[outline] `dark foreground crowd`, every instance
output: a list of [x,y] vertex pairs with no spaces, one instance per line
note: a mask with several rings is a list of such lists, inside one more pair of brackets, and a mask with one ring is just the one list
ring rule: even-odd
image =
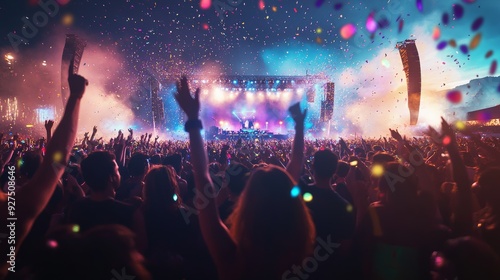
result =
[[70,94],[64,115],[52,135],[52,121],[46,122],[47,140],[35,142],[15,136],[2,142],[0,165],[2,169],[0,200],[2,227],[0,231],[0,279],[73,279],[80,280],[211,279],[231,280],[244,279],[402,279],[500,279],[500,140],[475,136],[458,136],[444,119],[440,131],[430,128],[427,137],[407,139],[391,129],[391,139],[318,140],[304,141],[304,112],[297,103],[288,110],[296,123],[294,141],[247,139],[204,143],[201,134],[199,90],[192,95],[185,77],[179,81],[175,98],[188,117],[185,129],[189,135],[189,142],[151,140],[151,134],[134,137],[132,130],[109,141],[96,139],[97,127],[75,146],[80,103],[88,83],[83,77],[69,74]]

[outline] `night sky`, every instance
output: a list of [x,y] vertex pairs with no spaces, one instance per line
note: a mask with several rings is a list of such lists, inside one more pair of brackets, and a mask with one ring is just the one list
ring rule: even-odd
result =
[[[33,0],[7,1],[0,2],[0,51],[15,53],[20,56],[29,55],[32,50],[50,49],[57,35],[61,41],[64,33],[77,33],[111,56],[119,57],[121,70],[128,77],[143,75],[147,68],[161,75],[198,74],[210,71],[231,75],[291,75],[322,74],[337,83],[336,104],[347,106],[387,98],[389,94],[401,94],[406,87],[398,51],[394,48],[397,42],[407,39],[416,39],[420,54],[423,76],[423,88],[431,97],[422,101],[438,106],[432,110],[443,110],[456,105],[446,99],[446,92],[457,86],[467,84],[470,80],[496,75],[495,63],[500,57],[500,32],[498,26],[500,10],[500,2],[496,0],[390,0],[341,1],[236,0],[150,1],[116,0],[112,1],[58,0],[59,9],[26,45],[20,45],[17,52],[11,47],[8,34],[12,32],[20,35],[23,24],[22,17],[27,17],[32,23],[34,14],[44,10]],[[355,125],[357,119],[340,110],[336,110],[337,118],[349,118]],[[401,105],[405,99],[392,96],[393,101]],[[361,113],[367,106],[356,109]],[[403,113],[406,106],[398,106]],[[464,104],[473,101],[464,98]],[[41,0],[48,3],[56,0]],[[393,107],[394,103],[383,105]]]

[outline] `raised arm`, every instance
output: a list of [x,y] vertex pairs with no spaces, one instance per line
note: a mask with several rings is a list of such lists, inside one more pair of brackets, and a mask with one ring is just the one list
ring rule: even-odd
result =
[[[76,136],[78,118],[81,99],[89,82],[81,76],[72,74],[71,70],[73,65],[70,65],[70,71],[68,80],[70,89],[70,96],[66,105],[65,111],[60,123],[55,131],[53,136],[47,147],[45,158],[32,179],[15,194],[16,204],[17,205],[15,215],[17,219],[16,228],[16,250],[18,250],[22,242],[30,230],[32,225],[35,220],[45,207],[53,193],[57,183],[64,171]],[[0,259],[2,267],[6,262],[6,254],[2,254]],[[5,246],[8,242],[2,242],[0,245],[2,252],[7,252]],[[0,271],[0,278],[5,270],[5,266]],[[6,209],[7,205],[2,205],[2,209]],[[2,210],[1,215],[7,214]],[[5,221],[7,217],[0,217]]]
[[302,112],[300,108],[300,103],[296,103],[289,108],[289,112],[290,112],[295,123],[295,134],[292,149],[291,159],[289,163],[286,168],[288,172],[293,178],[297,182],[299,181],[304,162],[304,125],[305,117],[307,113],[307,108]]
[[93,129],[91,137],[90,138],[91,143],[94,139],[97,132],[97,126],[94,126]]
[[[218,267],[234,267],[232,262],[235,260],[236,252],[236,246],[229,234],[227,229],[219,217],[218,211],[215,198],[215,189],[209,175],[207,154],[204,147],[204,143],[200,131],[202,128],[201,120],[199,120],[200,101],[199,100],[199,89],[196,90],[194,98],[191,95],[186,76],[182,78],[177,84],[177,92],[175,99],[186,114],[188,118],[184,129],[189,133],[191,154],[191,163],[193,166],[195,177],[195,185],[198,193],[197,196],[202,195],[207,202],[206,206],[199,209],[199,221],[203,237],[213,258]],[[198,196],[195,200],[200,199]]]
[[45,122],[45,126],[47,138],[47,142],[49,142],[52,136],[52,129],[54,122],[53,120],[46,120]]

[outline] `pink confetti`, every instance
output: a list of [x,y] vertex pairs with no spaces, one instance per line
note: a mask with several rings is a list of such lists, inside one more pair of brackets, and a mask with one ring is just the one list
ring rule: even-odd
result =
[[370,13],[366,21],[366,26],[367,30],[371,33],[375,32],[377,28],[377,23],[374,18],[374,12]]
[[461,102],[462,100],[462,93],[460,91],[456,90],[452,91],[449,91],[446,96],[449,102],[450,101],[452,103],[457,104]]
[[259,8],[260,10],[264,10],[265,8],[265,4],[264,0],[259,0]]
[[201,0],[200,4],[200,8],[205,10],[210,8],[212,4],[211,2],[213,1],[210,0]]
[[350,23],[343,26],[340,31],[340,35],[345,39],[350,39],[356,32],[356,28],[352,23],[351,25]]
[[47,246],[51,248],[56,248],[58,245],[57,241],[53,240],[48,240],[47,242]]

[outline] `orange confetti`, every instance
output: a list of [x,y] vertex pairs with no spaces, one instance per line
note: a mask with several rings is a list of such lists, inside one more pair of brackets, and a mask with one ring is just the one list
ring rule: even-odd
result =
[[452,47],[456,47],[457,46],[456,41],[452,39],[452,40],[449,41],[449,45]]
[[440,35],[440,31],[439,27],[436,26],[433,31],[433,33],[432,37],[434,40],[438,40],[439,39],[441,34]]
[[481,33],[477,33],[479,34],[476,34],[473,38],[470,43],[469,48],[471,50],[475,49],[480,43],[482,37]]

